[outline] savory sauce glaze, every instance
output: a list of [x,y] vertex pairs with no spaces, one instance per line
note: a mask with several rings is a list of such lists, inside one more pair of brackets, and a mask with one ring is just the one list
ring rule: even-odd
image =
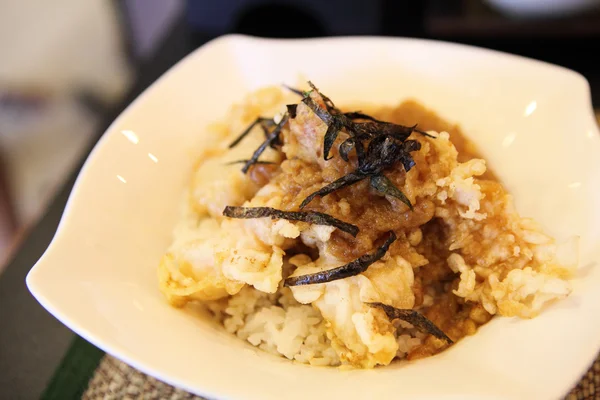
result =
[[[423,256],[428,260],[423,265],[415,269],[415,307],[421,306],[426,293],[433,297],[433,304],[420,310],[454,341],[476,332],[477,327],[487,322],[492,317],[479,305],[473,305],[454,295],[452,291],[457,285],[458,277],[448,266],[446,260],[450,253],[444,227],[435,217],[435,204],[429,199],[417,199],[411,212],[401,201],[391,201],[371,190],[366,180],[320,198],[315,198],[305,209],[323,212],[358,226],[361,230],[355,238],[336,229],[327,245],[327,251],[342,262],[348,262],[374,250],[381,242],[381,238],[387,231],[394,230],[398,237],[389,250],[390,256],[400,255],[413,265],[423,264]],[[283,173],[275,177],[286,194],[282,207],[287,210],[297,210],[300,201],[329,182],[353,171],[356,160],[351,152],[350,163],[343,161],[337,152],[337,145],[332,148],[332,159],[327,162],[327,168],[322,169],[316,165],[300,160],[290,160],[282,166]],[[369,110],[369,114],[379,119],[408,126],[417,124],[421,130],[447,131],[458,152],[458,162],[464,162],[479,156],[475,147],[462,133],[459,126],[450,124],[415,101],[407,101],[396,107]],[[430,336],[408,354],[409,359],[420,358],[437,353],[448,345],[442,340]],[[419,159],[419,155],[415,153],[415,169],[424,182],[431,165],[437,163],[436,159]],[[388,178],[399,187],[403,186],[406,173],[400,168],[387,174]],[[480,178],[496,180],[492,172],[487,172]]]

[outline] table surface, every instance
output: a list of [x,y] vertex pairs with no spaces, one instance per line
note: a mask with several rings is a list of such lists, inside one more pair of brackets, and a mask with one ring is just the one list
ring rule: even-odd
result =
[[[43,309],[31,295],[25,285],[25,277],[30,269],[45,251],[55,232],[76,177],[83,161],[72,175],[53,201],[45,214],[30,231],[0,277],[0,397],[14,400],[39,398],[43,392],[72,341],[75,335]],[[138,80],[122,104],[106,116],[103,128],[98,131],[97,140],[114,119],[132,100],[165,71],[198,45],[198,36],[194,36],[193,44],[184,24],[176,24],[152,59],[139,68]],[[593,92],[598,93],[599,88],[592,82],[598,82],[598,76],[593,76],[590,80]],[[597,95],[594,100],[600,100]]]

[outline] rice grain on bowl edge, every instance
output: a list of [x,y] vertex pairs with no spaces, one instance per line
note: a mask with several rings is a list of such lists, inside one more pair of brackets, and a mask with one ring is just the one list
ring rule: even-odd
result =
[[[315,88],[297,94],[271,86],[254,92],[232,108],[224,121],[210,127],[214,142],[205,144],[186,194],[181,221],[175,229],[173,243],[161,261],[158,272],[160,289],[172,305],[180,307],[189,302],[203,302],[226,331],[265,351],[310,365],[370,368],[388,364],[395,359],[416,359],[437,353],[467,335],[472,335],[495,315],[534,318],[549,301],[566,297],[571,291],[568,280],[577,262],[577,238],[558,247],[542,230],[533,220],[519,217],[508,194],[457,127],[449,124],[412,100],[393,108],[383,107],[368,114],[343,114]],[[261,218],[229,218],[222,214],[227,206],[261,211]],[[336,224],[313,218],[315,213],[358,227],[356,237]],[[322,195],[324,189],[347,177],[354,177],[355,183]],[[353,264],[342,276],[317,281],[337,268]],[[387,250],[374,257],[388,232],[394,234]],[[253,121],[258,123],[245,137],[235,140]],[[326,134],[334,124],[342,124],[337,135]],[[358,147],[364,139],[365,156],[361,159]],[[360,139],[356,132],[373,132],[371,136]],[[395,150],[398,158],[381,161]],[[257,148],[265,149],[258,158],[252,156]],[[390,134],[377,140],[383,129]],[[397,134],[410,127],[406,137]],[[311,283],[296,287],[298,281]]]

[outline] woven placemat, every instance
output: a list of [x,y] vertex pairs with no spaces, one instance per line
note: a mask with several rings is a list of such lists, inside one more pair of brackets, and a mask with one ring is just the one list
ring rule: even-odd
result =
[[101,361],[94,375],[90,381],[87,389],[82,396],[82,400],[120,400],[124,399],[131,400],[192,400],[207,400],[176,388],[140,372],[115,358],[107,354]]
[[[101,361],[82,398],[84,400],[115,400],[119,399],[136,400],[186,400],[190,399],[199,400],[207,400],[173,387],[140,372],[113,357],[106,355]],[[566,396],[564,400],[600,400],[600,355],[590,369],[574,389]]]

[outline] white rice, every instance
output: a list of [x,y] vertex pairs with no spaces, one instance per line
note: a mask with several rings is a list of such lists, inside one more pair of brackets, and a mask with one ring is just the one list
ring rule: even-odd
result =
[[263,350],[276,355],[281,355],[291,360],[321,366],[332,366],[339,365],[340,361],[327,335],[326,323],[319,312],[311,306],[298,303],[293,297],[289,288],[281,288],[276,294],[268,294],[247,286],[238,293],[225,300],[209,303],[209,307],[227,331]]

